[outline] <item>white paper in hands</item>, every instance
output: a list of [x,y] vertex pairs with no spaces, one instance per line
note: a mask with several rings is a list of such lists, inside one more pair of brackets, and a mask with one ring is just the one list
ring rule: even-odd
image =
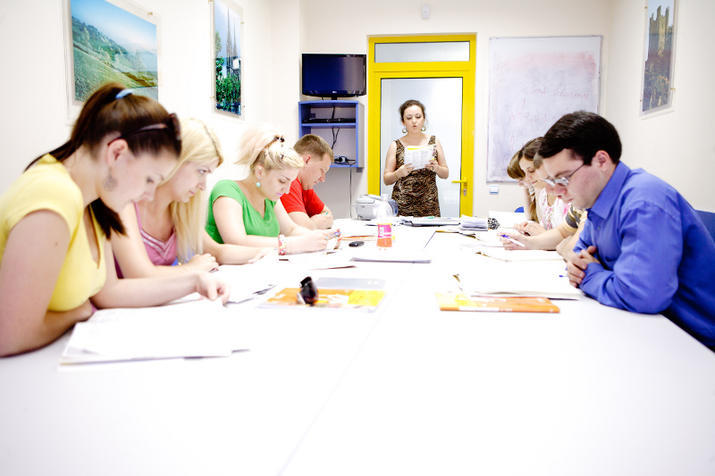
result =
[[405,150],[404,163],[407,164],[412,165],[414,171],[424,168],[430,161],[434,159],[434,145],[427,145],[425,146],[408,146]]

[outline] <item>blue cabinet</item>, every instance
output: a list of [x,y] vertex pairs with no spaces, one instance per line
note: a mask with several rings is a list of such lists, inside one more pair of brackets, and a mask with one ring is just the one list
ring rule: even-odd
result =
[[363,151],[364,137],[364,107],[359,101],[341,100],[322,100],[318,101],[299,101],[299,132],[300,136],[311,133],[319,136],[326,140],[332,147],[336,161],[341,156],[345,157],[345,163],[334,162],[332,167],[345,167],[360,168],[364,167],[364,155]]

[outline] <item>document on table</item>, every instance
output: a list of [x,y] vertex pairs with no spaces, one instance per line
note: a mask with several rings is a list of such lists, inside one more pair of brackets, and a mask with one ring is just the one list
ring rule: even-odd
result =
[[267,257],[257,263],[246,265],[222,265],[216,273],[216,276],[225,281],[230,285],[230,296],[228,302],[237,303],[244,302],[268,291],[276,286],[276,277],[282,275],[278,270],[278,260],[275,258]]
[[404,263],[431,263],[431,258],[421,249],[406,250],[390,248],[385,249],[377,248],[373,248],[354,253],[352,257],[352,261],[363,262],[381,262]]
[[579,289],[570,285],[561,264],[531,263],[505,263],[498,265],[465,268],[458,274],[460,291],[470,296],[486,295],[499,296],[514,296],[543,297],[555,299],[579,299],[582,293]]
[[235,350],[240,350],[231,341],[229,316],[220,302],[200,300],[150,308],[122,308],[97,311],[88,321],[76,323],[69,341],[61,356],[60,364],[70,364],[159,359],[183,357],[216,357],[229,356]]
[[563,261],[563,259],[556,251],[536,250],[527,250],[523,249],[509,250],[503,248],[502,245],[496,246],[493,242],[485,241],[484,245],[473,247],[476,253],[502,261],[509,262],[542,261]]
[[405,148],[404,163],[413,166],[413,170],[423,169],[430,161],[434,159],[434,145],[426,145],[424,146],[408,146]]
[[506,228],[513,228],[515,224],[521,223],[527,220],[524,213],[489,211],[488,217],[496,219],[499,224],[499,228],[503,229]]

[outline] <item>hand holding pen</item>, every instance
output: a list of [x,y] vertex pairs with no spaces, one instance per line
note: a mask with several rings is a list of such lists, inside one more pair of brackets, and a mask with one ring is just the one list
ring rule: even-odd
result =
[[524,242],[528,240],[527,236],[520,234],[510,234],[502,233],[498,235],[502,238],[501,239],[502,243],[505,249],[511,250],[522,249],[528,248]]

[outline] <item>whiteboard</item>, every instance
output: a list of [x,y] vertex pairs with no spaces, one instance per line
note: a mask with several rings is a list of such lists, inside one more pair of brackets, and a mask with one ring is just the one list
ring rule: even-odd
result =
[[488,135],[487,148],[487,181],[492,182],[514,181],[505,173],[510,158],[529,140],[544,135],[551,125],[564,114],[579,110],[598,112],[600,81],[600,64],[601,36],[570,37],[490,38]]

